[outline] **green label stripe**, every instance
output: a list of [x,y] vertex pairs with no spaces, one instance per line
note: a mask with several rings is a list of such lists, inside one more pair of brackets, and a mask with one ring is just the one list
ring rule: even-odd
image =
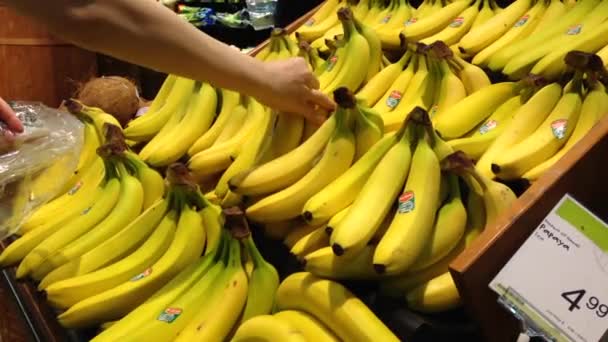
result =
[[590,213],[579,204],[568,198],[566,198],[557,210],[557,215],[575,227],[596,244],[602,250],[608,253],[608,226],[599,219]]

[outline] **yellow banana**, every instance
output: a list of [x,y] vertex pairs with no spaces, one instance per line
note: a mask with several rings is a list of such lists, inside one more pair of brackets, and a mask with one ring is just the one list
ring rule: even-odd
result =
[[160,131],[163,126],[175,112],[191,94],[196,81],[180,77],[175,82],[164,104],[155,112],[148,112],[144,115],[130,122],[123,132],[128,139],[136,141],[149,141],[154,135]]
[[245,247],[247,248],[249,255],[253,260],[254,267],[251,275],[249,278],[249,285],[247,299],[240,322],[245,322],[253,317],[268,314],[272,311],[274,303],[274,295],[279,285],[279,276],[275,268],[263,258],[255,245],[250,235],[245,241]]
[[383,69],[365,84],[356,94],[357,99],[365,105],[372,108],[389,89],[390,85],[394,83],[399,76],[405,65],[411,60],[411,52],[407,51],[396,63],[391,64]]
[[[81,327],[117,319],[124,316],[142,303],[152,294],[183,269],[192,264],[201,253],[204,247],[202,239],[203,230],[199,216],[195,213],[199,219],[198,223],[192,215],[188,220],[179,220],[174,240],[161,258],[152,266],[150,274],[134,281],[127,282],[77,303],[58,317],[60,323],[66,327]],[[169,212],[164,220],[168,220],[173,226],[178,219],[175,212]]]
[[350,167],[355,153],[355,141],[350,125],[351,118],[345,108],[339,108],[336,114],[336,129],[329,142],[320,160],[307,174],[294,184],[276,193],[264,198],[248,208],[246,212],[249,218],[258,222],[275,222],[295,218],[300,214],[305,203],[311,196],[335,179]]
[[460,50],[466,54],[473,54],[477,53],[495,41],[501,36],[530,8],[532,1],[530,0],[516,0],[505,9],[488,20],[483,24],[478,26],[465,35],[461,40],[459,46]]
[[408,307],[416,311],[427,313],[441,312],[456,308],[461,304],[460,296],[455,284],[449,271],[413,289],[406,294],[406,298]]
[[536,26],[530,34],[534,35],[540,32],[542,32],[548,29],[555,24],[555,22],[560,20],[567,12],[567,7],[562,1],[558,0],[551,0],[546,10],[540,19]]
[[390,342],[399,340],[373,313],[368,307],[343,286],[333,281],[320,279],[307,272],[293,273],[280,284],[276,297],[276,309],[281,310],[300,310],[310,314],[330,327],[341,340],[348,341],[379,341]]
[[417,145],[412,157],[411,166],[403,193],[398,198],[399,207],[387,231],[380,241],[374,254],[373,264],[379,274],[395,274],[407,270],[421,254],[426,244],[432,236],[433,224],[438,200],[441,175],[439,164],[435,153],[426,141],[426,134],[419,133]]
[[420,40],[420,42],[428,45],[437,41],[441,41],[449,46],[458,43],[461,38],[470,30],[479,13],[479,2],[482,0],[478,0],[454,18],[440,31],[432,35]]
[[447,26],[462,12],[470,6],[469,1],[457,1],[448,4],[445,6],[439,9],[431,15],[426,16],[409,25],[406,25],[403,32],[408,40],[417,41],[433,35],[439,32]]
[[32,270],[32,278],[39,280],[45,278],[40,284],[48,285],[53,282],[56,278],[48,273],[55,270],[60,266],[82,255],[94,247],[108,239],[121,230],[126,226],[140,214],[143,206],[143,189],[140,182],[134,177],[121,170],[121,188],[118,200],[110,213],[94,227],[86,233],[52,254],[37,268]]
[[462,151],[474,160],[478,160],[488,148],[493,141],[500,135],[513,119],[513,116],[522,105],[520,95],[513,97],[502,104],[491,114],[489,118],[473,130],[473,134],[470,134],[464,137],[447,141],[447,144],[452,147],[453,151]]
[[491,169],[491,165],[497,157],[506,151],[510,147],[524,139],[535,130],[549,114],[553,109],[562,95],[562,88],[558,83],[553,83],[543,87],[537,92],[523,105],[517,111],[513,116],[513,120],[495,140],[477,162],[476,168],[479,173],[488,178],[493,178],[494,174]]
[[274,316],[287,323],[303,335],[305,339],[309,341],[328,342],[336,342],[340,340],[321,322],[309,314],[302,311],[294,310],[284,310],[274,314]]
[[471,31],[482,25],[489,20],[496,14],[492,8],[490,0],[483,0],[479,13],[475,19],[471,27]]
[[454,56],[453,59],[457,64],[459,66],[459,70],[457,72],[458,76],[462,81],[465,87],[467,95],[470,95],[491,85],[490,79],[484,71],[480,68],[463,60],[463,59],[457,56]]
[[317,226],[302,223],[295,225],[283,240],[283,243],[290,249],[303,237],[317,229],[319,227],[324,225]]
[[361,158],[355,162],[351,168],[310,198],[304,205],[302,215],[309,225],[318,225],[328,221],[333,216],[353,202],[376,167],[378,163],[388,151],[397,141],[397,137],[393,134],[389,134],[377,143]]
[[46,278],[51,279],[46,284],[52,284],[62,280],[87,274],[102,268],[124,258],[129,255],[132,250],[139,247],[149,236],[160,222],[168,207],[168,199],[161,199],[150,208],[137,217],[123,229],[80,256],[69,261],[51,272]]
[[571,135],[578,120],[582,103],[582,99],[577,92],[564,94],[552,111],[534,132],[524,139],[509,148],[496,158],[492,164],[492,169],[499,178],[503,179],[512,179],[520,177],[529,170],[553,156],[564,145]]
[[239,326],[230,342],[247,342],[251,341],[268,342],[276,341],[293,342],[303,342],[307,341],[302,332],[293,328],[291,325],[275,316],[269,314],[265,315],[257,316],[251,319]]
[[449,111],[438,117],[435,123],[435,127],[441,136],[446,139],[451,139],[460,137],[464,135],[484,120],[499,106],[514,95],[513,83],[509,82],[503,82],[492,85],[473,94],[468,96],[454,105]]
[[144,192],[143,210],[147,210],[151,206],[165,194],[165,183],[163,177],[156,171],[148,166],[135,154],[131,152],[126,152],[127,158],[127,163],[132,166],[135,170],[136,177],[138,178],[142,185]]
[[572,133],[566,143],[554,156],[543,162],[537,165],[523,174],[522,178],[532,181],[536,180],[549,169],[574,146],[580,141],[591,128],[605,115],[608,110],[608,95],[602,89],[592,91],[587,94],[583,102],[580,112],[580,116]]
[[389,211],[397,194],[404,183],[410,166],[411,154],[411,126],[409,122],[404,124],[402,131],[396,134],[398,142],[390,148],[382,158],[367,180],[345,216],[331,232],[330,242],[335,254],[339,256],[352,250],[351,255],[362,249],[372,237]]
[[415,54],[410,60],[408,65],[405,70],[400,73],[392,84],[380,99],[372,108],[382,114],[389,112],[395,109],[400,102],[408,86],[411,82],[414,76],[419,57]]
[[486,65],[490,57],[495,53],[515,41],[517,41],[530,35],[542,17],[546,9],[546,5],[544,1],[539,1],[528,10],[524,15],[520,17],[510,29],[502,36],[475,55],[472,61],[473,64],[478,65]]
[[169,74],[165,79],[162,84],[157,94],[152,102],[148,108],[147,112],[153,113],[159,110],[165,104],[178,77],[175,75]]
[[218,90],[218,99],[221,99],[221,110],[212,126],[202,136],[196,140],[188,150],[188,155],[192,156],[197,153],[212,146],[226,125],[230,120],[232,112],[240,102],[240,97],[239,93],[223,89]]
[[[132,279],[148,276],[151,270],[145,268],[157,261],[169,246],[174,236],[174,227],[166,224],[162,225],[159,224],[154,230],[150,236],[135,252],[121,260],[92,272],[82,275],[60,281],[52,284],[45,288],[48,300],[54,307],[63,308],[68,308],[77,303],[87,298],[117,286]],[[143,273],[141,269],[147,269]]]
[[282,156],[262,165],[241,173],[233,177],[229,182],[230,189],[238,194],[247,195],[259,195],[274,192],[285,188],[293,184],[309,172],[314,161],[324,149],[336,126],[335,113],[308,139],[301,146]]
[[306,255],[329,245],[329,237],[325,231],[326,226],[322,225],[313,231],[299,239],[290,250],[291,254],[292,254],[301,259]]
[[302,140],[302,136],[304,131],[305,120],[303,117],[291,114],[283,113],[279,113],[277,116],[276,124],[273,132],[270,147],[273,158],[277,158],[289,152],[299,146]]
[[305,270],[317,276],[329,279],[340,280],[367,280],[376,278],[378,276],[373,267],[373,257],[376,246],[370,245],[366,245],[362,250],[357,252],[354,256],[336,256],[331,247],[324,247],[311,252],[303,257],[303,261]]

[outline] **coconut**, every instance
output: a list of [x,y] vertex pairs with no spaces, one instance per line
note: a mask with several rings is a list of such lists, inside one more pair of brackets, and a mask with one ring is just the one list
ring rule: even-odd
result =
[[95,78],[91,79],[81,87],[76,96],[83,104],[93,107],[97,107],[112,115],[124,126],[128,121],[132,119],[139,108],[140,100],[137,88],[131,81],[122,77],[114,76],[106,76],[108,77]]

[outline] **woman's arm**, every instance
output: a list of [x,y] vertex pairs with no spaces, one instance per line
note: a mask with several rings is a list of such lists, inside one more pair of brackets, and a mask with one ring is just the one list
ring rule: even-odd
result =
[[235,90],[256,97],[262,102],[276,109],[312,116],[316,106],[326,110],[333,110],[333,102],[318,91],[318,81],[308,69],[303,59],[294,59],[278,62],[264,63],[241,53],[201,32],[154,0],[5,0],[24,15],[31,16],[43,23],[55,34],[82,47],[157,70],[199,80],[205,80],[216,86]]

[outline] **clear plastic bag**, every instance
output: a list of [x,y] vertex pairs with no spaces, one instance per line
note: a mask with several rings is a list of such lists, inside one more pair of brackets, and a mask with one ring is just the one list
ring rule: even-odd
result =
[[[35,209],[55,197],[77,167],[80,151],[83,145],[83,124],[75,117],[69,113],[48,107],[40,103],[30,102],[12,102],[11,106],[25,126],[24,133],[15,136],[9,140],[0,138],[0,240],[11,234],[17,233],[20,225]],[[0,137],[3,137],[2,131],[6,128],[0,126]]]

